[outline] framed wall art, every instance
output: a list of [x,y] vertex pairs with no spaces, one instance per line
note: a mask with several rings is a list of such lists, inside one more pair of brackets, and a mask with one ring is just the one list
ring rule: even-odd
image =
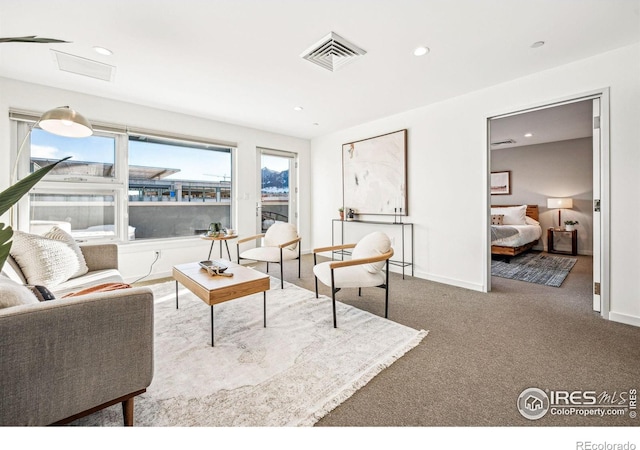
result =
[[345,144],[342,147],[343,177],[343,205],[345,210],[352,209],[358,214],[385,215],[407,215],[407,130],[405,129],[383,135]]
[[490,184],[491,188],[491,195],[506,195],[511,194],[510,177],[510,171],[502,171],[500,172],[492,172]]

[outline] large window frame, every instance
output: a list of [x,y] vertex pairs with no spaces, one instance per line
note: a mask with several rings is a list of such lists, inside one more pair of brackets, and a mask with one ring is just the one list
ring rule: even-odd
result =
[[[110,236],[102,236],[96,239],[91,239],[92,242],[113,242],[124,243],[129,242],[129,140],[142,137],[169,144],[205,150],[213,148],[226,148],[230,154],[229,219],[233,228],[235,183],[233,177],[235,165],[236,144],[173,134],[113,125],[98,125],[94,124],[94,135],[113,138],[115,143],[115,159],[114,163],[115,177],[85,176],[79,177],[49,174],[32,189],[31,194],[94,195],[106,195],[113,196],[115,234]],[[12,135],[15,139],[14,150],[11,155],[11,183],[24,177],[30,173],[31,143],[31,127],[37,126],[38,114],[10,111],[10,123]],[[30,195],[26,195],[17,205],[16,214],[11,224],[18,229],[28,231],[30,227],[31,215]],[[170,236],[168,237],[152,237],[140,240],[144,242],[163,240],[188,239],[194,236]]]

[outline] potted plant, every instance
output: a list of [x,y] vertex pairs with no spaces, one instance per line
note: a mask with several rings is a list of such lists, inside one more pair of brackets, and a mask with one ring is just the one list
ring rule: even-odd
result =
[[[16,203],[39,181],[59,163],[71,157],[67,157],[50,165],[37,170],[0,193],[0,216],[10,209]],[[0,270],[1,270],[9,254],[12,243],[11,238],[13,234],[13,229],[9,226],[5,227],[5,223],[0,223]]]
[[344,220],[344,208],[342,207],[340,207],[338,211],[339,211],[340,220]]
[[580,222],[572,220],[571,220],[568,220],[564,221],[566,231],[572,231],[575,229],[575,225],[576,225]]

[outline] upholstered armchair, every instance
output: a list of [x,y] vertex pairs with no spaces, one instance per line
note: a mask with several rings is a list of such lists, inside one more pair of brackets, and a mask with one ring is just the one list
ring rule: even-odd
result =
[[[269,272],[269,263],[278,263],[280,267],[281,288],[284,288],[284,283],[283,266],[285,261],[298,259],[298,277],[300,278],[301,269],[300,250],[300,243],[301,239],[298,235],[295,225],[283,222],[276,222],[267,229],[266,233],[243,238],[236,241],[237,245],[238,264],[243,259],[266,262],[266,271]],[[240,245],[250,241],[255,241],[256,245],[261,238],[263,244],[240,252]]]
[[[317,248],[313,250],[314,259],[315,291],[318,299],[318,280],[324,284],[331,287],[333,311],[333,326],[337,327],[335,294],[342,288],[359,288],[358,294],[361,295],[361,287],[379,287],[385,289],[385,318],[388,318],[388,294],[389,260],[394,254],[389,237],[381,232],[375,232],[367,235],[355,244],[347,244],[328,247]],[[343,261],[328,261],[317,264],[317,254],[330,251],[352,249],[352,259]]]

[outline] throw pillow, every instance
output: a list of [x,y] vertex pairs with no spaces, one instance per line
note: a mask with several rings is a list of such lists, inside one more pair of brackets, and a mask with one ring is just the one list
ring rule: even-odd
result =
[[[389,238],[385,233],[379,232],[373,232],[360,239],[354,248],[352,254],[353,259],[365,258],[377,256],[384,254],[391,248],[391,243]],[[385,261],[381,261],[373,263],[365,264],[363,266],[368,272],[373,273],[379,272],[384,267]]]
[[37,299],[27,287],[19,284],[5,277],[0,277],[0,309],[20,305],[27,304],[38,303]]
[[43,236],[66,243],[75,253],[78,261],[78,270],[69,278],[74,278],[86,274],[89,270],[87,266],[85,258],[79,245],[71,235],[57,226],[55,226]]
[[55,296],[49,289],[44,286],[34,285],[27,285],[26,287],[32,292],[39,302],[45,301],[55,300]]
[[[14,231],[13,242],[10,253],[20,267],[29,285],[39,285],[54,287],[80,273],[86,273],[84,258],[80,260],[75,249],[65,241],[27,233],[19,231]],[[84,267],[80,264],[84,262]]]
[[504,214],[493,214],[491,217],[491,224],[494,225],[503,225]]

